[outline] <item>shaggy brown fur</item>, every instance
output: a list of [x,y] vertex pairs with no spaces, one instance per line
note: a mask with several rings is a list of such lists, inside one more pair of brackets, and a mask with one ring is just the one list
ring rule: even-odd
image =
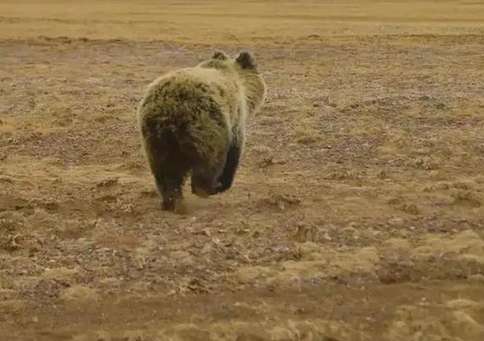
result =
[[155,80],[148,88],[138,110],[138,116],[145,152],[158,189],[163,199],[162,209],[179,211],[182,207],[182,188],[187,175],[191,172],[192,193],[204,197],[225,191],[231,187],[245,143],[245,129],[247,116],[256,112],[264,101],[266,90],[265,83],[257,70],[254,58],[247,52],[240,53],[234,60],[222,52],[216,52],[211,58],[194,67],[182,69],[169,73]]

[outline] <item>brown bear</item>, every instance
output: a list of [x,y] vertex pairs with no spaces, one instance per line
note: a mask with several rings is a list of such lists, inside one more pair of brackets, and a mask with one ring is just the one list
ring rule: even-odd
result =
[[258,70],[253,56],[247,52],[242,52],[235,58],[231,58],[222,52],[216,52],[211,58],[202,62],[194,67],[181,69],[163,75],[150,84],[138,108],[138,119],[145,152],[159,192],[162,197],[162,210],[183,211],[182,196],[182,188],[187,176],[191,171],[191,183],[192,193],[202,198],[226,191],[231,187],[245,143],[247,117],[257,112],[265,99],[266,85]]

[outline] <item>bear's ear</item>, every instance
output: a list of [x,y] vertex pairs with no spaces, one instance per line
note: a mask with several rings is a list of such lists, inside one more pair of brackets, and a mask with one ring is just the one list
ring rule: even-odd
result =
[[248,52],[244,51],[243,53],[242,51],[236,59],[236,62],[240,65],[242,69],[254,69],[256,68],[256,64],[255,59],[250,52]]
[[221,60],[227,60],[229,57],[222,51],[217,51],[213,54],[212,59]]

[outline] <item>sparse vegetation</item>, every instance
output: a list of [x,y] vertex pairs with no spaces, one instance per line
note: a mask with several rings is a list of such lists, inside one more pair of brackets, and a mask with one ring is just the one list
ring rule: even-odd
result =
[[[0,5],[0,340],[233,340],[406,340],[484,340],[484,89],[484,4],[478,1],[200,1],[188,2],[126,1],[30,1],[1,1]],[[250,121],[247,151],[231,191],[205,200],[196,200],[186,191],[188,214],[178,215],[163,212],[142,152],[135,111],[146,85],[164,72],[198,63],[219,48],[232,54],[247,46],[256,56],[268,88],[268,100],[260,113]]]

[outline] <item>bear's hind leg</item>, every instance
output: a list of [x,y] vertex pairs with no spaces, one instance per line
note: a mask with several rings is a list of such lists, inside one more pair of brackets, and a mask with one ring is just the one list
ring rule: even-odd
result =
[[160,192],[162,199],[162,209],[169,211],[178,211],[183,209],[183,200],[182,189],[184,180],[183,176],[173,174],[171,175],[163,173],[155,173],[155,179],[158,190]]
[[185,209],[183,203],[183,186],[188,172],[188,168],[175,160],[168,159],[163,161],[157,160],[153,160],[151,167],[157,188],[162,198],[162,210],[173,211],[182,213]]
[[203,169],[198,167],[193,169],[191,179],[191,185],[192,193],[200,197],[206,198],[211,195],[216,194],[216,189],[218,186],[218,176],[214,171]]
[[[206,122],[203,126],[205,129],[195,129],[191,131],[192,140],[197,142],[190,152],[190,160],[192,160],[192,170],[191,183],[192,193],[201,197],[206,197],[218,193],[217,189],[221,186],[219,180],[225,166],[230,141],[229,136],[228,129],[225,123],[218,123],[214,120]],[[184,148],[187,150],[190,148]]]
[[218,193],[218,188],[221,186],[219,182],[220,174],[221,176],[226,160],[225,153],[219,153],[221,155],[216,163],[211,167],[206,164],[200,164],[192,168],[191,185],[192,193],[198,196],[203,197],[207,197]]

